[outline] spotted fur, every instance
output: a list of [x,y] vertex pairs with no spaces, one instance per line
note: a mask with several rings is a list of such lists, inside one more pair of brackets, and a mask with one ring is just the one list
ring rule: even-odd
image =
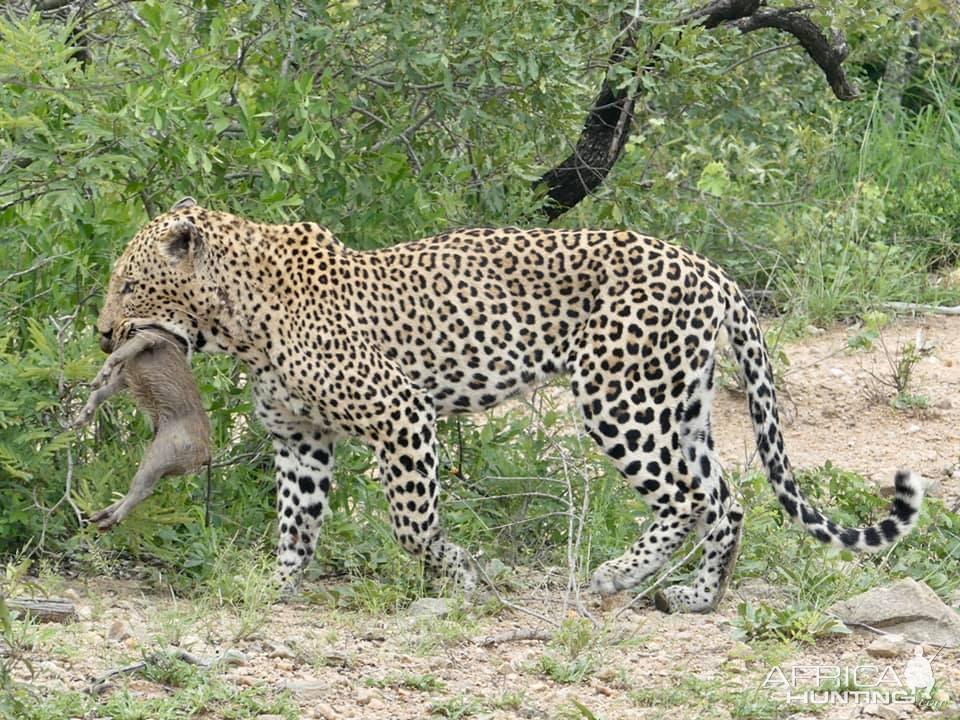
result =
[[188,198],[140,230],[116,264],[98,326],[107,351],[141,327],[164,327],[196,350],[233,354],[251,369],[257,415],[275,438],[279,534],[278,568],[283,582],[295,580],[314,555],[321,523],[327,512],[336,440],[352,435],[375,446],[395,533],[402,546],[470,589],[477,574],[467,554],[443,535],[437,508],[436,416],[485,410],[558,374],[568,374],[587,429],[654,512],[652,522],[627,553],[598,567],[591,584],[602,596],[636,586],[663,566],[692,531],[703,539],[703,555],[692,587],[671,586],[656,599],[663,610],[704,611],[714,607],[726,589],[737,552],[744,513],[721,474],[711,428],[717,336],[725,328],[744,374],[758,447],[771,483],[785,511],[819,540],[855,550],[879,549],[897,540],[915,524],[923,493],[921,479],[905,471],[896,475],[896,496],[888,518],[867,528],[844,528],[827,519],[803,497],[791,470],[779,425],[771,366],[758,321],[735,283],[708,258],[631,231],[467,229],[375,251],[352,251],[317,224],[269,225],[201,208]]

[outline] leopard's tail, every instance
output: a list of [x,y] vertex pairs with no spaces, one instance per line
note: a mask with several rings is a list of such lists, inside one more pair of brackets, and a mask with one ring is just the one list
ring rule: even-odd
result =
[[887,517],[876,524],[860,528],[843,527],[827,518],[804,497],[798,485],[786,453],[778,415],[772,367],[759,323],[738,289],[728,299],[724,322],[734,353],[745,378],[748,401],[759,453],[768,475],[768,479],[786,513],[820,541],[856,551],[877,551],[892,544],[910,532],[917,521],[926,485],[922,477],[907,470],[899,470],[895,476],[895,496]]

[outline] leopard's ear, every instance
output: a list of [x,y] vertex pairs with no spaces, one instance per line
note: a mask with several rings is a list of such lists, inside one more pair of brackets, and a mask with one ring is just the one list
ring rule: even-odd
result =
[[193,197],[187,196],[182,199],[176,203],[171,207],[171,212],[183,209],[194,207],[197,205],[197,201]]
[[159,239],[161,251],[171,263],[178,263],[196,258],[202,249],[203,239],[199,230],[193,222],[185,219],[180,219],[170,225],[169,230]]

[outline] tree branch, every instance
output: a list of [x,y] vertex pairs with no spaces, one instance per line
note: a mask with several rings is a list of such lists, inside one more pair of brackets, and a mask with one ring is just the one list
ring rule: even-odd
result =
[[[541,211],[548,220],[553,220],[574,206],[601,185],[620,156],[630,134],[638,91],[627,87],[615,88],[610,84],[608,71],[587,116],[572,153],[557,166],[549,170],[533,183],[534,188],[545,193],[547,201]],[[792,35],[823,71],[836,97],[842,100],[853,100],[859,92],[848,80],[841,66],[849,50],[844,36],[837,30],[829,41],[823,31],[804,14],[811,6],[776,9],[764,7],[764,0],[714,0],[701,8],[674,19],[671,24],[678,26],[700,23],[709,30],[730,24],[744,34],[765,28],[773,28]],[[638,14],[624,14],[622,25],[607,63],[608,70],[626,62],[635,54],[636,27],[640,20]],[[655,45],[635,61],[637,75],[650,69],[643,64],[658,50]]]
[[795,9],[778,9],[762,8],[752,15],[735,22],[736,27],[744,34],[763,28],[773,28],[793,35],[823,71],[836,97],[841,100],[852,100],[858,97],[858,91],[848,80],[842,68],[842,64],[850,49],[841,31],[834,31],[832,40],[828,40],[819,27],[805,15]]
[[[606,73],[601,89],[588,115],[573,153],[559,165],[546,173],[534,183],[535,187],[545,186],[549,201],[542,210],[549,221],[553,220],[574,206],[601,184],[619,157],[629,135],[637,95],[626,88],[613,88]],[[620,65],[633,53],[636,43],[635,24],[637,19],[632,17],[627,20],[608,61],[608,68]]]

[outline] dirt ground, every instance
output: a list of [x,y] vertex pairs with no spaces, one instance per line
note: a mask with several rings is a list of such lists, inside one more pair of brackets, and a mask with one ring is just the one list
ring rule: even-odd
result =
[[[291,689],[302,718],[344,718],[397,719],[434,717],[631,719],[662,717],[665,711],[677,718],[752,717],[748,697],[737,706],[718,701],[715,706],[669,693],[686,681],[715,685],[719,692],[753,691],[758,702],[777,693],[759,687],[775,663],[784,668],[798,664],[853,666],[865,659],[864,649],[874,637],[856,633],[804,647],[788,647],[778,656],[758,652],[732,638],[732,622],[738,602],[761,598],[771,590],[756,581],[732,588],[715,614],[667,616],[644,603],[617,616],[617,606],[588,605],[601,624],[597,669],[590,679],[563,685],[532,669],[551,648],[541,640],[502,641],[488,646],[483,640],[518,628],[548,630],[547,626],[528,615],[505,608],[493,614],[455,610],[450,618],[413,618],[409,611],[374,613],[335,610],[301,601],[265,608],[262,626],[244,634],[236,613],[153,592],[139,583],[101,579],[67,582],[67,592],[81,608],[82,620],[51,632],[30,657],[37,671],[33,685],[82,690],[92,678],[138,657],[139,650],[175,642],[201,659],[232,649],[244,653],[242,664],[219,670],[236,687],[265,686],[274,690]],[[904,319],[884,332],[885,345],[891,353],[922,331],[925,353],[916,367],[914,392],[929,399],[929,410],[896,411],[875,397],[873,377],[890,375],[882,346],[850,351],[847,340],[860,330],[836,326],[783,346],[790,362],[781,384],[788,451],[797,468],[826,462],[863,473],[881,486],[891,484],[894,468],[906,466],[941,482],[941,495],[952,505],[960,500],[960,318]],[[715,421],[721,453],[728,467],[753,457],[753,441],[743,398],[722,389]],[[816,714],[799,704],[791,717],[851,718],[960,717],[957,705],[926,713],[909,706],[829,706]],[[526,578],[510,600],[552,618],[563,617],[562,597],[565,576]],[[960,659],[956,650],[944,652],[935,665],[938,679],[957,696],[960,691]],[[145,696],[165,692],[165,687],[131,675],[127,689]],[[130,633],[129,639],[110,638],[110,627],[119,621]],[[904,668],[907,658],[872,662]]]
[[[875,341],[870,351],[850,349],[849,341],[863,332],[859,326],[836,326],[782,346],[790,362],[778,384],[781,414],[785,422],[785,442],[793,465],[799,468],[821,465],[828,460],[836,466],[860,473],[881,487],[891,485],[896,468],[909,468],[942,484],[942,497],[952,507],[960,497],[960,317],[929,317],[902,318],[882,331],[883,345]],[[749,459],[756,461],[750,420],[742,397],[722,390],[718,395],[714,424],[721,456],[726,464],[743,466]],[[894,410],[887,401],[894,391],[882,385],[892,377],[890,362],[909,342],[923,348],[912,379],[912,392],[927,399],[928,409]]]

